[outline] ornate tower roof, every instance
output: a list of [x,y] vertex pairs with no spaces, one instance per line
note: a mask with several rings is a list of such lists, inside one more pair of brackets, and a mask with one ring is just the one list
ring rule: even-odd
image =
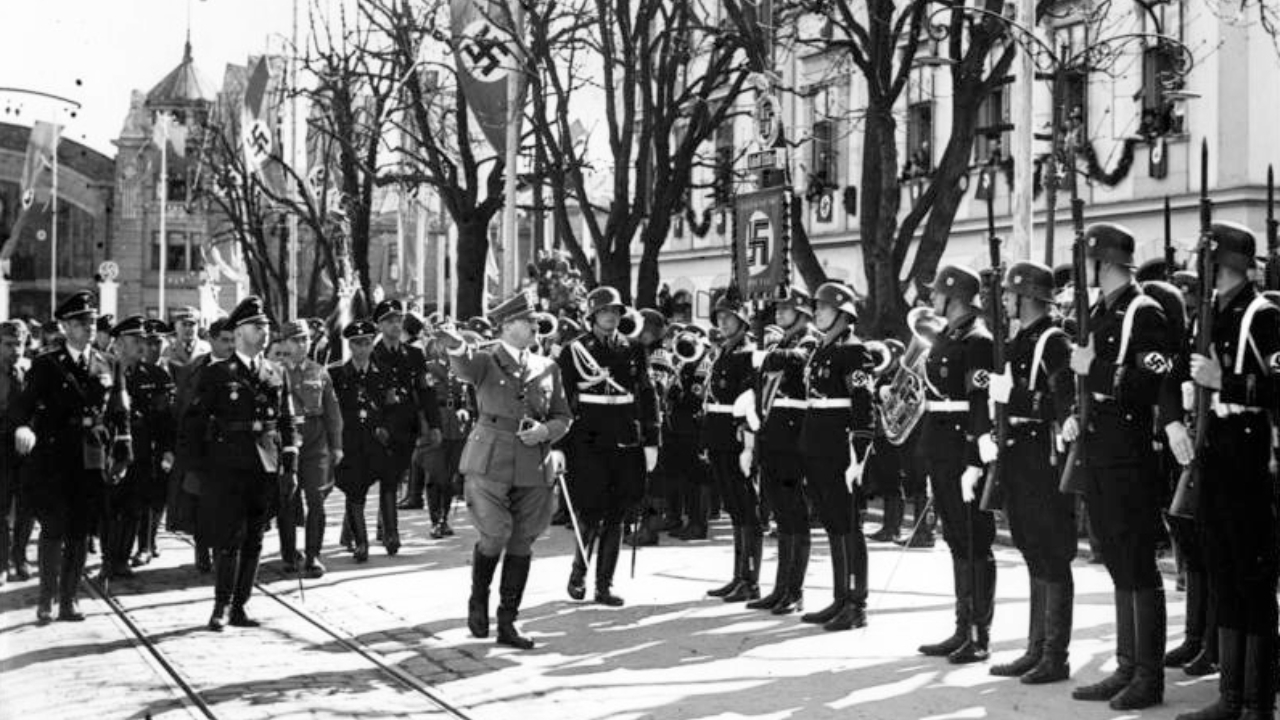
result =
[[195,105],[207,104],[215,99],[216,93],[213,85],[194,64],[192,57],[192,46],[188,35],[181,63],[148,92],[146,102],[147,108],[156,109],[189,107]]

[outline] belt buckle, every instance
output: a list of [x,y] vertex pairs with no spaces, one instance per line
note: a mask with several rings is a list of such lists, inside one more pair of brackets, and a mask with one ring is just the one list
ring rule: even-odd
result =
[[363,421],[367,419],[368,415],[367,411],[363,408],[358,411],[358,418]]
[[262,432],[264,427],[262,421],[258,420],[254,420],[252,423],[252,430],[255,432]]

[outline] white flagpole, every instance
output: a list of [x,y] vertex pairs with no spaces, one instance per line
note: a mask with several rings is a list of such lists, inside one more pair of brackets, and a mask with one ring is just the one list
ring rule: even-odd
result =
[[[1035,81],[1035,67],[1031,53],[1019,47],[1015,71],[1016,81],[1012,87],[1011,109],[1013,125],[1011,154],[1014,164],[1014,182],[1010,208],[1012,244],[1009,248],[1008,257],[1015,261],[1030,258],[1034,232],[1033,167],[1034,159],[1033,152],[1034,114],[1033,97]],[[1034,26],[1035,0],[1018,0],[1016,20],[1030,27]]]
[[[298,1],[292,0],[292,53],[290,61],[290,108],[289,112],[290,132],[289,163],[295,171],[299,166],[297,159],[297,134],[298,112],[297,108],[298,34]],[[289,236],[287,254],[287,314],[290,319],[298,319],[298,282],[299,224],[296,212],[289,212],[287,222]],[[291,181],[289,191],[290,197],[297,199],[297,183]]]
[[[517,200],[517,161],[521,135],[520,130],[522,111],[520,104],[520,89],[519,74],[524,68],[518,64],[507,71],[507,118],[505,159],[506,165],[502,240],[504,268],[498,268],[502,279],[500,292],[504,298],[511,295],[519,288],[518,253],[518,234],[516,210]],[[510,4],[513,34],[522,32],[523,18],[522,7],[518,1]]]
[[50,317],[56,312],[57,304],[58,239],[58,147],[60,139],[60,131],[55,128],[55,135],[52,152],[51,203],[51,226],[50,230],[51,252],[50,285]]
[[161,113],[157,113],[155,121],[161,130],[160,155],[160,170],[159,255],[158,291],[157,296],[159,318],[163,320],[166,316],[167,232],[167,169],[168,117]]

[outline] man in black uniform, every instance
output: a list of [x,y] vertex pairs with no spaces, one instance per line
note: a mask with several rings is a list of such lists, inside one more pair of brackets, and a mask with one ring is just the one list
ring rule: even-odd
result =
[[[19,320],[0,321],[0,586],[7,580],[26,580],[26,544],[29,540],[29,534],[24,537],[19,530],[27,514],[20,490],[20,462],[11,440],[14,429],[9,419],[9,410],[16,402],[26,383],[27,366],[22,362],[27,330],[25,324]],[[14,523],[12,529],[8,520],[13,511]]]
[[43,625],[52,621],[52,604],[56,594],[59,600],[59,621],[82,621],[85,617],[78,609],[77,593],[86,558],[88,537],[101,517],[104,480],[117,481],[132,457],[128,412],[128,397],[114,360],[93,347],[97,310],[93,294],[81,290],[58,306],[55,316],[66,335],[66,345],[36,358],[27,379],[27,385],[11,410],[14,446],[20,456],[29,456],[23,463],[26,487],[41,527],[39,543],[40,588],[36,620]]
[[[1100,287],[1102,299],[1093,305],[1089,321],[1089,345],[1072,348],[1071,367],[1094,397],[1088,428],[1081,429],[1074,415],[1064,422],[1063,437],[1068,443],[1083,439],[1088,480],[1086,502],[1093,530],[1098,534],[1103,559],[1114,584],[1117,638],[1117,670],[1098,684],[1076,688],[1072,696],[1079,700],[1106,701],[1117,711],[1141,709],[1163,702],[1163,662],[1166,629],[1165,598],[1156,559],[1157,527],[1163,490],[1153,445],[1156,422],[1152,409],[1163,400],[1161,390],[1171,366],[1165,315],[1158,303],[1142,294],[1133,277],[1134,238],[1129,231],[1117,225],[1103,223],[1090,226],[1085,233],[1090,285]],[[1161,415],[1179,420],[1165,423],[1172,447],[1188,443],[1179,413]]]
[[980,287],[980,275],[966,268],[947,266],[940,269],[932,286],[934,312],[947,322],[928,355],[926,370],[929,398],[919,444],[928,469],[935,505],[952,558],[956,606],[956,626],[953,635],[940,643],[919,647],[922,655],[947,657],[954,664],[981,662],[988,657],[989,628],[993,618],[996,568],[992,545],[995,535],[994,514],[978,509],[983,466],[994,458],[996,450],[990,435],[991,423],[987,405],[992,349],[992,338],[975,305]]
[[854,486],[860,485],[876,429],[873,396],[875,359],[853,332],[857,316],[852,288],[830,281],[819,287],[815,294],[815,323],[823,335],[822,342],[813,352],[804,371],[807,404],[799,446],[804,462],[805,481],[813,504],[817,508],[830,545],[833,571],[833,603],[825,609],[802,617],[803,621],[823,625],[829,632],[865,626],[868,591],[867,543],[861,529],[862,500]]
[[409,471],[415,447],[436,447],[440,442],[439,408],[435,390],[426,383],[426,360],[422,349],[402,342],[404,312],[400,300],[389,299],[379,303],[373,315],[381,336],[373,347],[372,360],[387,376],[387,385],[381,403],[390,436],[389,444],[391,477],[379,483],[379,503],[383,545],[388,555],[395,556],[400,546],[397,513],[398,483]]
[[[1177,716],[1181,720],[1273,719],[1275,702],[1277,602],[1275,593],[1278,573],[1277,540],[1272,478],[1268,468],[1274,427],[1269,415],[1280,407],[1280,311],[1254,288],[1247,275],[1255,265],[1256,240],[1249,228],[1220,221],[1212,226],[1217,297],[1212,322],[1213,352],[1208,358],[1195,353],[1191,360],[1191,381],[1216,393],[1207,431],[1206,455],[1201,458],[1201,494],[1196,516],[1202,523],[1210,560],[1208,567],[1217,609],[1220,680],[1218,701],[1202,711]],[[1191,455],[1174,443],[1179,462],[1190,463]]]
[[168,374],[157,365],[142,362],[145,322],[143,315],[129,315],[112,328],[116,358],[121,365],[126,388],[130,397],[130,424],[135,458],[121,483],[106,489],[102,544],[103,561],[100,573],[100,580],[132,576],[129,553],[135,536],[143,537],[143,531],[149,532],[149,527],[142,526],[150,492],[163,476],[162,466],[171,466],[173,460],[174,428],[172,383]]
[[1004,285],[1007,316],[1017,322],[1018,331],[1008,342],[1006,370],[990,377],[989,393],[993,402],[1005,404],[1009,425],[1006,447],[1000,448],[1005,510],[1014,541],[1024,558],[1030,578],[1030,616],[1028,646],[1023,656],[1008,664],[992,667],[990,673],[997,676],[1021,677],[1023,684],[1039,684],[1064,680],[1070,675],[1067,650],[1071,636],[1074,589],[1071,565],[1076,553],[1074,496],[1059,492],[1060,460],[1056,447],[1057,429],[1070,413],[1074,396],[1073,378],[1069,370],[1070,342],[1049,311],[1054,295],[1052,270],[1037,262],[1018,262],[1008,270]]
[[[562,350],[558,363],[574,419],[567,445],[572,498],[587,552],[598,539],[595,602],[609,606],[621,606],[624,601],[610,590],[619,555],[625,515],[634,509],[645,495],[645,474],[656,466],[659,440],[657,398],[650,373],[648,354],[642,345],[621,335],[616,328],[625,308],[616,289],[605,286],[594,289],[588,296],[587,321],[591,329]],[[576,553],[568,587],[569,596],[580,601],[585,595],[586,559]]]
[[712,479],[699,447],[699,434],[702,421],[705,390],[711,366],[711,350],[702,328],[690,324],[673,340],[673,352],[676,358],[676,375],[669,393],[667,413],[665,417],[662,451],[664,471],[668,474],[668,482],[678,487],[683,496],[679,504],[683,509],[686,520],[683,525],[670,531],[671,536],[684,540],[701,540],[707,537],[709,486]]
[[434,388],[439,406],[442,442],[425,454],[424,481],[427,502],[432,524],[431,536],[436,539],[454,535],[449,521],[454,499],[460,492],[460,477],[458,471],[463,447],[475,416],[474,395],[472,388],[462,381],[452,369],[442,342],[434,338],[428,345],[427,384]]
[[777,616],[803,610],[803,587],[810,554],[811,538],[804,488],[804,460],[800,449],[801,428],[806,416],[805,368],[810,356],[819,345],[820,336],[810,325],[813,313],[807,293],[792,287],[775,304],[775,317],[784,334],[780,342],[763,356],[758,393],[762,423],[758,444],[760,472],[764,492],[775,515],[778,533],[778,565],[773,592],[747,604],[749,609],[767,609]]
[[[133,533],[137,540],[137,552],[130,562],[134,567],[148,564],[153,557],[158,557],[157,536],[169,494],[168,472],[173,463],[172,429],[162,429],[164,447],[157,452],[147,452],[147,465],[141,466],[141,456],[151,448],[142,448],[135,436],[135,454],[140,457],[134,462],[133,497],[137,503],[138,520]],[[165,416],[171,413],[175,385],[169,364],[163,357],[164,344],[172,329],[159,319],[148,319],[143,322],[138,367],[145,367],[145,393],[150,402],[158,398],[167,405],[161,412]],[[172,425],[172,416],[167,420],[155,415],[148,422]],[[143,410],[135,398],[133,409],[134,417]],[[123,542],[126,552],[132,544],[132,537]],[[153,435],[148,441],[161,438]]]
[[226,623],[239,627],[256,627],[260,624],[244,611],[256,579],[264,534],[280,497],[290,497],[297,488],[298,444],[292,400],[285,368],[263,356],[268,336],[268,321],[261,298],[249,296],[236,307],[226,322],[234,330],[236,346],[234,354],[226,360],[210,364],[200,374],[196,391],[185,416],[193,446],[193,461],[201,470],[198,528],[199,538],[214,551],[215,605],[207,627],[220,633]]
[[715,315],[724,339],[710,370],[706,386],[701,441],[708,454],[712,475],[733,526],[735,553],[733,579],[724,586],[708,591],[708,595],[721,598],[726,602],[740,602],[758,599],[758,585],[763,537],[757,490],[751,479],[754,448],[754,432],[759,427],[754,390],[757,372],[753,362],[753,346],[747,336],[748,320],[747,310],[740,300],[727,294],[716,302]]

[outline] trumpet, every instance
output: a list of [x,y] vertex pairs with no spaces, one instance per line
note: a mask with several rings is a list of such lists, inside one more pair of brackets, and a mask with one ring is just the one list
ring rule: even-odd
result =
[[873,374],[878,377],[882,376],[892,365],[896,358],[894,353],[890,347],[885,343],[877,340],[870,340],[865,343],[866,350],[876,359],[876,363],[872,370]]
[[538,312],[533,315],[536,322],[536,336],[537,340],[542,341],[552,338],[558,333],[558,322],[557,318],[549,313],[543,312]]
[[634,340],[638,339],[644,327],[644,320],[642,315],[635,309],[631,307],[627,307],[624,313],[618,322],[617,331],[630,340]]
[[706,338],[693,331],[684,331],[676,335],[672,344],[674,354],[681,365],[699,362],[705,354],[709,344]]

